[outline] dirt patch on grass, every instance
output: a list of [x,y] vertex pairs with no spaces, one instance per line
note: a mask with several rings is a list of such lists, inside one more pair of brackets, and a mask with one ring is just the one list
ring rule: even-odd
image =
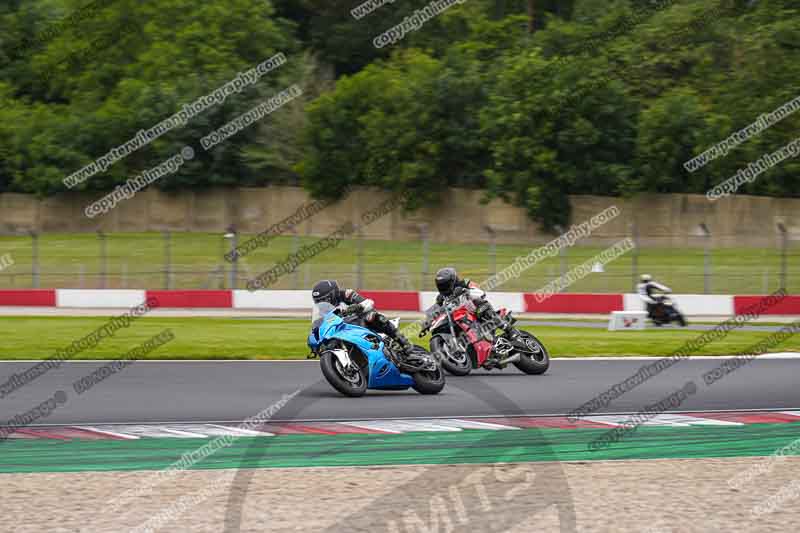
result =
[[[261,469],[238,473],[233,470],[182,471],[151,488],[155,472],[117,472],[3,475],[3,530],[24,532],[55,531],[119,531],[134,530],[213,532],[221,531],[436,532],[459,531],[576,531],[607,532],[630,531],[654,533],[724,531],[782,532],[800,530],[800,482],[800,458],[788,457],[761,473],[751,469],[767,464],[768,458],[701,459],[486,465],[403,466],[359,468]],[[568,485],[553,482],[549,474],[563,469]],[[752,471],[755,476],[740,483],[728,483],[735,476]]]

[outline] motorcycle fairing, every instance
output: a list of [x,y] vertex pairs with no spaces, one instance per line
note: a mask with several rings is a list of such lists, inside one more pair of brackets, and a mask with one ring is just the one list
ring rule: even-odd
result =
[[[413,378],[409,375],[402,372],[384,356],[384,342],[381,338],[376,348],[374,340],[376,334],[367,328],[346,322],[331,310],[324,317],[319,325],[319,339],[339,339],[358,347],[367,358],[368,366],[368,388],[372,389],[395,390],[405,390],[414,384]],[[309,337],[309,345],[312,345],[313,332]],[[315,341],[314,347],[318,346],[320,341]]]
[[483,336],[476,316],[463,307],[454,311],[453,316],[453,320],[464,332],[469,342],[474,347],[477,366],[481,366],[490,356],[492,352],[492,343],[486,340]]

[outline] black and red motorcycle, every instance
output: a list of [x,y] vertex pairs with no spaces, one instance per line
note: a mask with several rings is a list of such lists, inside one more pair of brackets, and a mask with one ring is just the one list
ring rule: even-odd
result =
[[452,296],[445,298],[442,305],[436,304],[426,311],[426,321],[419,335],[423,338],[429,330],[432,335],[430,342],[430,351],[439,357],[442,367],[453,375],[462,376],[469,374],[473,368],[483,368],[488,370],[503,369],[509,364],[513,364],[519,369],[527,374],[544,374],[549,367],[549,355],[543,344],[532,334],[513,327],[516,320],[509,311],[504,308],[498,309],[498,314],[509,326],[501,330],[498,321],[489,320],[482,322],[477,318],[475,306],[465,291],[458,291]]

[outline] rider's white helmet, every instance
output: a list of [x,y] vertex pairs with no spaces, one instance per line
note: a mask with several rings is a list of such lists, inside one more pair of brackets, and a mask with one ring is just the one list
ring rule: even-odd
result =
[[650,282],[652,279],[651,275],[647,274],[642,274],[640,278],[641,282],[646,283],[646,282]]

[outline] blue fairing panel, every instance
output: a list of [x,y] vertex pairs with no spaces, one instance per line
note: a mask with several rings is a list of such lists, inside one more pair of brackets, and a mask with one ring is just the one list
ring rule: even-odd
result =
[[413,385],[413,379],[408,375],[400,372],[383,354],[384,345],[381,341],[375,350],[373,343],[366,339],[365,335],[375,335],[369,330],[359,326],[349,325],[327,338],[337,338],[358,346],[368,359],[369,371],[369,378],[368,387],[385,389],[392,388],[405,389]]
[[[400,372],[398,368],[385,357],[383,352],[384,344],[382,340],[377,346],[365,337],[369,336],[374,337],[375,333],[361,326],[344,322],[340,317],[331,314],[326,316],[319,328],[319,339],[326,339],[337,338],[358,347],[368,360],[369,373],[368,387],[375,389],[391,389],[402,390],[410,387],[415,383],[410,375]],[[309,345],[313,341],[317,342],[312,333],[309,337]]]

